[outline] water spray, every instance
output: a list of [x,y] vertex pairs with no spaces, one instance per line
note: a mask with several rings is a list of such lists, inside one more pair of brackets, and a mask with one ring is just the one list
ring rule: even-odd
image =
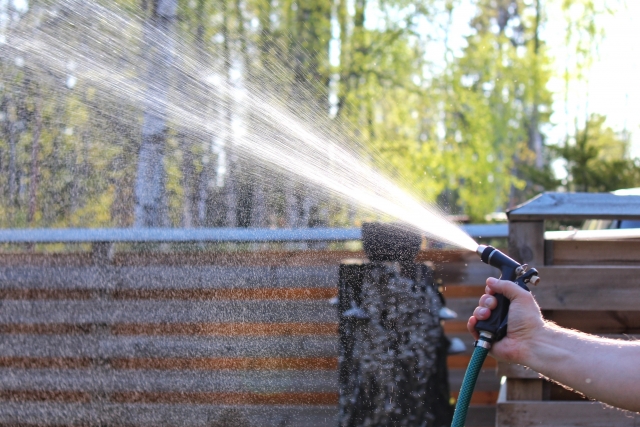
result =
[[[494,294],[497,301],[496,308],[491,311],[490,317],[486,320],[478,321],[475,327],[479,334],[479,338],[476,342],[474,350],[462,383],[455,410],[452,427],[463,427],[466,419],[467,412],[476,382],[485,359],[494,342],[501,340],[507,334],[508,313],[510,304],[510,300],[501,294]],[[525,290],[529,291],[528,284],[536,285],[540,280],[538,272],[535,268],[528,269],[527,264],[521,264],[506,255],[492,246],[479,245],[476,250],[482,261],[487,264],[497,268],[501,271],[500,279],[512,281]]]

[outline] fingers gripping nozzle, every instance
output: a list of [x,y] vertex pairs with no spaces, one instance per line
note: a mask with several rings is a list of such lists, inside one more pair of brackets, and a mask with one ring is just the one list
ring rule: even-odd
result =
[[[534,268],[528,269],[526,264],[521,264],[509,257],[505,254],[491,246],[479,245],[476,251],[480,256],[482,261],[487,264],[497,268],[501,271],[500,279],[514,282],[526,291],[530,291],[527,285],[530,283],[536,285],[539,281],[538,271]],[[495,294],[497,305],[492,311],[489,319],[477,322],[476,329],[482,337],[489,338],[482,340],[482,344],[487,341],[495,342],[500,340],[506,335],[508,319],[508,314],[510,302],[508,298],[501,294]]]

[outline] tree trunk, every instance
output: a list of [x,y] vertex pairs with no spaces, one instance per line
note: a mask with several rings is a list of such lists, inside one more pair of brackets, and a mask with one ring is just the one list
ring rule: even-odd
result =
[[36,90],[34,94],[35,99],[34,108],[34,122],[32,142],[31,157],[30,179],[29,188],[29,207],[27,221],[31,226],[35,219],[35,215],[37,207],[38,170],[38,160],[40,141],[40,137],[42,129],[42,117],[41,113],[42,103],[40,92],[36,84]]
[[257,228],[262,228],[267,226],[267,203],[264,185],[263,183],[256,180],[253,184],[252,199],[251,222],[251,226]]
[[167,135],[167,115],[165,105],[167,101],[173,57],[173,32],[176,19],[177,0],[153,0],[151,15],[144,24],[144,47],[148,55],[146,101],[142,129],[142,142],[139,154],[137,175],[135,187],[135,227],[158,227],[167,225],[165,191],[164,152]]
[[542,138],[539,127],[539,105],[540,101],[539,90],[540,90],[539,83],[539,58],[540,42],[539,35],[541,16],[541,0],[536,0],[536,12],[534,36],[534,59],[535,63],[534,68],[534,100],[532,108],[532,113],[530,129],[530,146],[536,156],[535,165],[537,169],[542,169],[544,165]]
[[182,226],[185,228],[192,228],[194,224],[193,211],[194,213],[194,193],[193,189],[195,176],[194,159],[192,149],[192,145],[190,140],[190,136],[185,134],[184,132],[180,132],[178,137],[182,153],[182,177],[183,199],[183,205]]
[[296,190],[294,182],[292,182],[290,177],[285,176],[283,179],[286,181],[284,189],[285,219],[285,227],[290,228],[298,228],[298,208]]
[[197,214],[197,227],[205,227],[207,224],[207,202],[209,194],[208,189],[211,178],[210,176],[211,162],[209,157],[206,154],[203,158],[203,168],[198,177],[197,200],[196,204]]
[[16,147],[18,138],[18,122],[17,107],[12,95],[8,95],[6,102],[5,133],[8,146],[8,205],[10,208],[10,216],[13,216],[13,211],[16,205],[17,187]]
[[[204,227],[207,225],[208,205],[210,183],[215,174],[213,170],[214,161],[211,147],[211,143],[213,135],[204,135],[201,141],[204,147],[201,160],[202,164],[202,169],[193,185],[194,190],[196,193],[193,202],[193,213],[195,217],[193,221],[196,227]],[[208,64],[209,58],[206,53],[206,46],[205,41],[206,27],[205,20],[207,16],[205,13],[205,7],[207,0],[198,0],[198,7],[197,12],[198,20],[198,24],[195,43],[198,56],[202,65]],[[206,106],[208,115],[213,116],[213,112],[210,103],[211,101],[208,96],[203,102]]]

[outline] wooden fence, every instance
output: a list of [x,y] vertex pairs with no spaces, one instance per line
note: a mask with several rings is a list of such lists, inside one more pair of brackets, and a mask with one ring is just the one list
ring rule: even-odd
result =
[[[363,253],[342,251],[278,251],[195,253],[120,253],[107,257],[99,247],[90,254],[0,254],[0,425],[275,426],[336,426],[337,405],[337,311],[329,300],[337,295],[338,267],[343,258],[363,258]],[[459,314],[459,320],[446,322],[446,335],[460,338],[467,343],[467,353],[449,356],[451,389],[457,394],[472,348],[465,324],[483,290],[485,277],[496,272],[478,261],[477,254],[454,251],[423,251],[418,259],[433,261],[446,289],[447,306]],[[487,361],[472,402],[468,426],[493,426],[499,382],[492,359]]]
[[[537,267],[543,280],[532,290],[546,318],[552,320],[561,326],[620,339],[636,339],[640,331],[640,240],[620,240],[625,234],[622,229],[612,233],[608,230],[590,232],[560,233],[545,233],[545,220],[601,219],[610,220],[640,218],[640,196],[616,196],[612,194],[575,194],[547,193],[510,212],[509,253],[517,259]],[[497,414],[497,427],[551,426],[583,427],[618,426],[637,426],[640,422],[640,416],[586,400],[583,396],[569,391],[521,366],[500,364],[498,368],[499,375],[505,375],[507,379],[500,391]],[[637,236],[637,230],[631,230],[627,237]],[[611,236],[616,236],[618,240],[611,240]]]

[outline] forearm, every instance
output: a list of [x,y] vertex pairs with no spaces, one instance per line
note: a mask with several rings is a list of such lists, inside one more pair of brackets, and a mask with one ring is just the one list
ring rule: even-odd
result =
[[531,351],[524,356],[523,364],[544,375],[589,397],[620,408],[640,412],[640,342],[605,339],[561,328],[547,323],[530,347]]

